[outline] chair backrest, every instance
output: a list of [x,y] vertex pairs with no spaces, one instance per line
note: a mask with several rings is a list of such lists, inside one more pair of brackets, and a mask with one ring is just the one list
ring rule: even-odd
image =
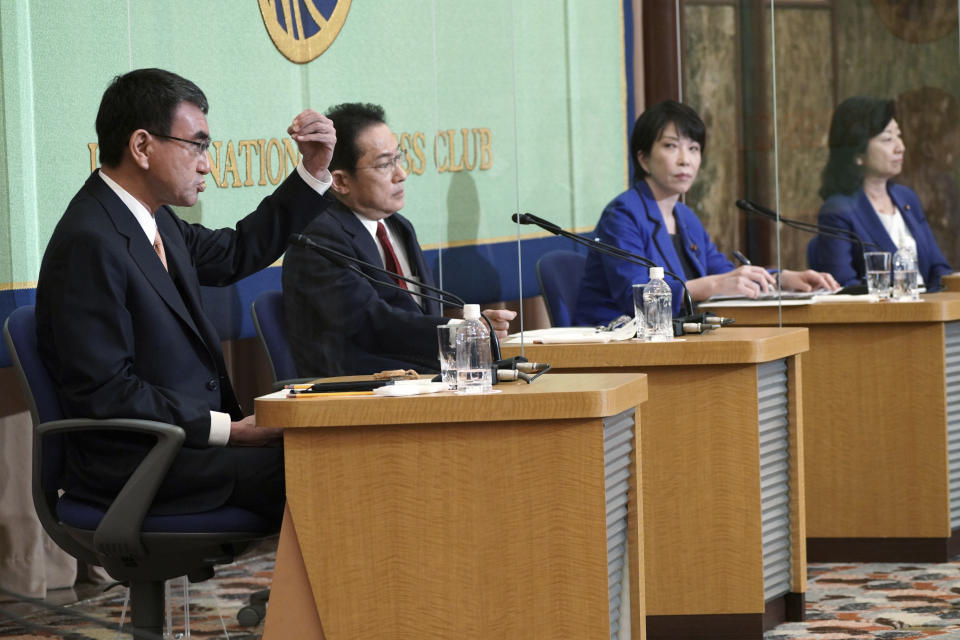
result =
[[576,304],[579,288],[584,275],[586,257],[582,254],[567,250],[556,250],[544,254],[538,261],[536,265],[537,278],[546,306],[551,325],[555,327],[571,326],[573,311]]
[[16,308],[7,319],[4,329],[5,339],[24,394],[28,401],[34,425],[64,418],[64,416],[56,390],[56,386],[46,367],[40,359],[36,329],[35,309],[32,304]]
[[296,378],[297,374],[296,366],[290,348],[285,329],[285,325],[282,292],[278,290],[268,290],[259,294],[252,303],[251,310],[254,326],[267,355],[268,359],[275,382]]
[[[27,304],[14,310],[4,324],[4,335],[21,388],[30,408],[34,428],[41,424],[63,419],[64,415],[56,389],[56,385],[48,370],[40,358],[36,328],[35,307]],[[42,460],[34,460],[33,471],[33,485],[34,502],[44,526],[61,546],[75,556],[78,552],[68,543],[62,542],[59,536],[52,533],[47,521],[53,518],[52,514],[57,500],[61,477],[65,465],[63,435],[47,435],[43,440]]]

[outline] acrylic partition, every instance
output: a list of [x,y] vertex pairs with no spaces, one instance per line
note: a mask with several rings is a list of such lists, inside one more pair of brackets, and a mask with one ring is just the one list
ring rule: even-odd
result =
[[[243,11],[177,1],[160,6],[113,0],[92,11],[87,6],[51,7],[22,0],[4,3],[2,55],[5,157],[0,164],[0,220],[6,240],[0,246],[0,310],[23,304],[23,291],[32,292],[45,245],[68,201],[99,162],[93,123],[101,95],[112,77],[134,68],[163,67],[195,81],[210,99],[210,173],[197,205],[177,210],[184,219],[211,227],[232,226],[295,169],[299,152],[285,129],[296,114],[307,107],[322,111],[343,101],[381,104],[401,151],[405,202],[400,212],[412,222],[438,284],[470,302],[519,308],[526,298],[533,324],[545,322],[534,270],[539,254],[568,244],[536,228],[514,225],[511,214],[529,211],[572,231],[591,230],[607,200],[627,187],[624,10],[617,2],[605,7],[543,1],[519,3],[497,0],[477,5],[428,0],[383,6],[339,0],[262,1]],[[216,298],[224,338],[250,337],[249,295]],[[254,286],[279,286],[280,262]]]
[[[853,190],[857,198],[864,183],[883,189],[883,183],[904,185],[916,193],[937,244],[950,266],[960,265],[960,208],[956,149],[960,140],[960,39],[958,35],[958,3],[954,0],[936,0],[921,3],[856,0],[840,2],[774,3],[772,50],[778,136],[776,153],[779,160],[777,197],[782,214],[815,223],[825,195]],[[782,244],[785,264],[806,264],[807,237],[784,231]],[[884,134],[889,122],[867,124],[868,118],[851,109],[858,96],[874,99],[858,109],[867,113],[892,113],[895,124]],[[867,151],[844,154],[841,145],[868,139],[875,140]],[[918,213],[900,192],[893,192],[894,200],[908,218]],[[848,134],[829,140],[832,117]],[[820,264],[839,252],[821,252],[813,261]],[[877,213],[892,213],[881,197]],[[923,235],[910,218],[906,220],[914,235]],[[883,111],[883,101],[892,101],[893,112]],[[869,127],[865,135],[855,133],[856,126]],[[890,135],[902,132],[900,142]],[[921,239],[920,251],[929,250]],[[879,232],[868,239],[878,241]],[[900,238],[890,237],[899,246]]]
[[[836,252],[818,255],[810,243],[815,235],[737,211],[734,201],[742,197],[777,212],[784,218],[815,224],[823,201],[831,119],[837,106],[854,95],[893,101],[905,152],[889,181],[907,186],[917,193],[936,242],[950,266],[960,265],[958,182],[960,175],[955,149],[960,139],[960,40],[958,36],[958,3],[954,0],[939,0],[923,3],[864,0],[674,0],[678,21],[677,53],[681,99],[698,110],[708,127],[708,142],[699,178],[687,197],[720,250],[729,257],[736,248],[755,263],[792,269],[828,268]],[[824,194],[858,187],[836,178],[838,162],[830,170]],[[848,164],[865,161],[859,149],[848,152]],[[853,183],[859,182],[863,164],[851,170]],[[853,245],[845,249],[854,260],[861,250]]]
[[520,225],[511,219],[514,213],[531,213],[568,231],[582,233],[593,228],[606,202],[627,186],[625,103],[623,73],[622,11],[616,4],[604,7],[574,3],[519,3],[504,1],[472,6],[442,2],[434,3],[434,24],[458,26],[435,29],[433,62],[436,71],[434,164],[429,165],[433,189],[433,233],[420,241],[438,245],[436,272],[443,284],[471,303],[501,303],[521,312],[511,329],[544,326],[545,318],[536,277],[536,263],[544,253],[574,245],[535,226]]

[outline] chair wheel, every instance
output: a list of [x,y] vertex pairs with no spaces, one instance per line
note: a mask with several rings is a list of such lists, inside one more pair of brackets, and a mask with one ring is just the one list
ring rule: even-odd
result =
[[261,604],[252,604],[242,607],[237,614],[237,621],[242,626],[248,627],[257,625],[265,618],[265,606]]

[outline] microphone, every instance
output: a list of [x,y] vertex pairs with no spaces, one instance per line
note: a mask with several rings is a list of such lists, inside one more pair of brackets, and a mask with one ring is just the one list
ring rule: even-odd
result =
[[862,254],[866,246],[879,250],[879,246],[871,242],[866,242],[855,232],[849,229],[784,218],[773,211],[763,206],[744,199],[739,199],[734,203],[737,207],[746,212],[755,214],[781,222],[787,226],[811,233],[819,233],[825,236],[856,243],[860,248]]
[[[288,243],[316,251],[337,265],[355,272],[362,277],[377,285],[395,289],[409,293],[407,289],[393,283],[380,280],[365,272],[359,266],[387,275],[391,278],[398,278],[416,285],[424,290],[431,291],[439,295],[435,296],[422,293],[412,294],[438,302],[442,305],[462,309],[466,303],[460,297],[448,291],[428,284],[416,279],[397,274],[384,268],[325,246],[321,245],[302,233],[295,233],[288,237]],[[491,340],[491,358],[494,363],[501,361],[501,352],[498,339],[489,320],[482,313],[481,316],[488,326]]]
[[[569,232],[550,222],[529,213],[515,213],[510,218],[515,222],[521,224],[531,224],[539,227],[551,233],[567,238],[602,254],[613,256],[638,265],[648,267],[659,267],[657,263],[645,257],[629,252],[618,247],[601,242],[599,239],[589,240],[577,234]],[[664,273],[678,280],[683,288],[685,301],[691,314],[693,313],[693,304],[692,299],[685,285],[684,280],[672,272],[664,269]]]
[[[657,263],[645,257],[602,242],[598,239],[589,240],[581,236],[565,230],[550,222],[529,213],[515,213],[510,217],[515,223],[535,225],[555,235],[560,235],[600,253],[621,259],[645,267],[659,267]],[[695,313],[692,298],[685,284],[685,279],[672,272],[664,269],[664,273],[676,279],[680,284],[684,293],[684,299],[689,315],[674,319],[675,335],[683,335],[683,325],[693,322],[704,323],[709,314]]]

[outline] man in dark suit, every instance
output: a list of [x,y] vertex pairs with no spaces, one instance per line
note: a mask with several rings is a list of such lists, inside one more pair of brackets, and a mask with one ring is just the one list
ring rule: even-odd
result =
[[[335,264],[315,250],[291,245],[284,258],[283,275],[284,305],[287,331],[299,376],[318,376],[368,374],[386,369],[411,368],[421,371],[439,370],[436,326],[447,323],[438,303],[418,295],[421,288],[373,270],[364,269],[372,278],[385,284],[374,284],[347,267]],[[403,206],[406,174],[400,164],[402,157],[396,137],[386,123],[383,109],[377,105],[350,103],[332,107],[326,114],[335,124],[339,140],[330,163],[333,182],[331,190],[338,203],[318,215],[303,233],[318,244],[434,286],[413,226],[398,212]],[[500,308],[484,311],[498,335],[505,336],[514,312]],[[406,287],[401,291],[388,285]]]
[[[283,507],[283,473],[278,431],[256,428],[253,416],[244,418],[227,375],[218,334],[201,305],[199,285],[226,285],[269,265],[281,255],[290,233],[298,231],[328,204],[329,162],[336,139],[331,121],[311,109],[298,115],[288,130],[302,152],[302,162],[281,185],[233,229],[213,230],[185,222],[167,205],[192,206],[205,186],[204,177],[210,170],[206,96],[193,82],[159,69],[140,69],[115,78],[105,91],[96,120],[101,164],[72,200],[53,233],[43,258],[37,289],[36,313],[41,357],[58,384],[64,412],[71,417],[150,419],[180,425],[187,438],[157,495],[153,513],[204,511],[226,504],[244,507],[279,522]],[[74,497],[102,505],[109,504],[153,441],[141,435],[116,436],[91,432],[69,438],[65,487]]]

